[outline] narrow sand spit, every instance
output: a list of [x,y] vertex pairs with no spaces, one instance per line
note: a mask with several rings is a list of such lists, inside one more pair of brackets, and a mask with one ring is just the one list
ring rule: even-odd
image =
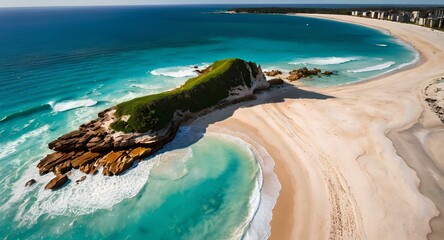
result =
[[[282,186],[273,214],[271,239],[426,239],[428,234],[433,230],[429,237],[434,239],[443,238],[444,221],[438,210],[444,208],[443,181],[443,160],[444,126],[424,100],[425,88],[435,79],[444,76],[444,33],[413,25],[347,16],[325,15],[303,15],[349,22],[385,30],[416,48],[421,54],[422,62],[414,67],[369,81],[344,86],[324,88],[296,87],[290,84],[261,94],[257,100],[226,108],[196,121],[195,124],[205,126],[207,131],[230,133],[239,137],[245,136],[263,146],[275,161],[275,170]],[[423,156],[426,162],[422,164]]]

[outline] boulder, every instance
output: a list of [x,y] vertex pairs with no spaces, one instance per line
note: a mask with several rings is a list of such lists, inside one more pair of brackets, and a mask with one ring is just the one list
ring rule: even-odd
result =
[[108,167],[104,167],[103,170],[103,175],[108,176],[113,176],[113,174],[109,169]]
[[124,172],[132,166],[134,162],[134,158],[132,158],[128,156],[124,156],[120,158],[118,162],[113,163],[110,167],[110,172],[114,175],[119,175]]
[[77,185],[78,184],[83,181],[87,178],[86,176],[82,176],[80,179],[76,180]]
[[83,165],[92,161],[96,160],[100,155],[99,153],[87,152],[82,155],[81,156],[74,159],[73,159],[71,163],[73,168],[77,168],[76,169]]
[[125,152],[123,151],[116,151],[118,152],[111,151],[106,155],[99,159],[98,164],[104,166],[109,166],[117,161]]
[[152,149],[150,148],[138,147],[132,150],[127,155],[135,160],[137,160],[143,158],[149,155],[152,151]]
[[58,175],[49,182],[45,187],[45,189],[57,190],[58,189],[64,186],[64,185],[68,180],[68,179],[67,175],[63,174],[64,175]]
[[283,80],[279,78],[275,78],[275,79],[268,80],[268,83],[271,85],[281,85],[285,82]]
[[71,163],[70,161],[66,161],[58,165],[54,168],[54,172],[56,175],[59,174],[64,174],[72,169]]
[[75,157],[79,156],[83,153],[82,152],[78,153],[74,152],[66,153],[60,153],[56,152],[56,153],[48,155],[47,156],[46,158],[42,159],[38,165],[40,175],[43,175],[53,170],[55,166],[56,166],[70,160]]
[[81,166],[80,166],[79,170],[84,173],[88,174],[90,172],[91,168],[90,164],[85,164]]
[[291,75],[287,77],[287,80],[291,81],[295,81],[300,79],[300,76],[298,75]]
[[63,156],[64,156],[64,154],[59,152],[54,152],[56,153],[48,154],[47,156],[40,160],[40,161],[37,166],[39,168],[43,166],[47,165],[47,164],[55,161]]
[[34,179],[30,179],[32,180],[27,181],[25,185],[25,187],[27,187],[31,186],[36,183],[36,180]]
[[[90,147],[90,152],[104,153],[109,152],[112,148],[113,147],[112,142],[106,142],[105,140],[97,143],[93,146],[89,145],[91,146],[86,145],[88,146],[86,147]],[[88,144],[90,144],[89,142]]]
[[269,71],[266,71],[263,73],[267,76],[269,76],[273,77],[279,75],[280,75],[283,73],[279,70],[273,70]]

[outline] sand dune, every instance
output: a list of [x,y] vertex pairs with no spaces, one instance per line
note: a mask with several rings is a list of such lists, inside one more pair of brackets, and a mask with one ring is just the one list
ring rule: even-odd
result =
[[[443,222],[438,210],[443,208],[443,190],[435,188],[432,184],[443,186],[443,158],[442,144],[444,137],[444,126],[424,100],[424,89],[433,80],[444,75],[444,33],[413,25],[346,16],[322,15],[309,15],[355,23],[383,29],[414,46],[422,54],[422,62],[414,67],[372,80],[345,86],[322,88],[296,87],[290,84],[264,93],[255,101],[238,105],[217,111],[194,124],[208,125],[207,131],[228,133],[248,140],[252,139],[263,146],[275,161],[275,169],[282,186],[273,214],[271,239],[426,239],[433,226],[433,233],[428,236],[435,239],[443,238]],[[429,169],[435,165],[434,177],[421,182]],[[421,164],[418,158],[427,155],[427,163]],[[426,135],[416,134],[418,125]],[[415,164],[406,158],[417,160]],[[413,144],[418,140],[422,144]]]

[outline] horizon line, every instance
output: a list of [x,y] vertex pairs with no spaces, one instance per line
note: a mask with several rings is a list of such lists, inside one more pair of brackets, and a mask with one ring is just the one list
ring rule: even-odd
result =
[[427,6],[444,7],[444,4],[428,3],[399,3],[395,4],[379,3],[262,3],[258,4],[252,3],[164,3],[160,4],[154,3],[152,4],[148,3],[146,4],[108,4],[86,5],[43,5],[21,6],[0,6],[0,10],[2,8],[45,8],[82,7],[133,7],[156,6],[207,6],[226,5],[230,5],[232,6],[237,5],[272,6],[284,5],[288,6],[307,5],[339,5],[370,6],[416,6],[418,7]]

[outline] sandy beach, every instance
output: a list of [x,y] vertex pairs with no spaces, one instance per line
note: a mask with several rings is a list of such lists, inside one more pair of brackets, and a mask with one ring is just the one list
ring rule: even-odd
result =
[[275,161],[275,171],[282,186],[273,214],[271,239],[443,239],[444,220],[439,210],[444,211],[444,170],[442,141],[444,137],[444,126],[425,100],[426,88],[433,81],[444,76],[444,33],[414,25],[347,16],[325,15],[308,15],[312,17],[325,18],[368,26],[386,31],[416,48],[421,53],[421,62],[413,67],[374,79],[350,85],[324,88],[300,87],[290,84],[263,93],[254,101],[238,104],[216,112],[196,121],[210,132],[223,132],[239,137],[253,145],[260,143]]

